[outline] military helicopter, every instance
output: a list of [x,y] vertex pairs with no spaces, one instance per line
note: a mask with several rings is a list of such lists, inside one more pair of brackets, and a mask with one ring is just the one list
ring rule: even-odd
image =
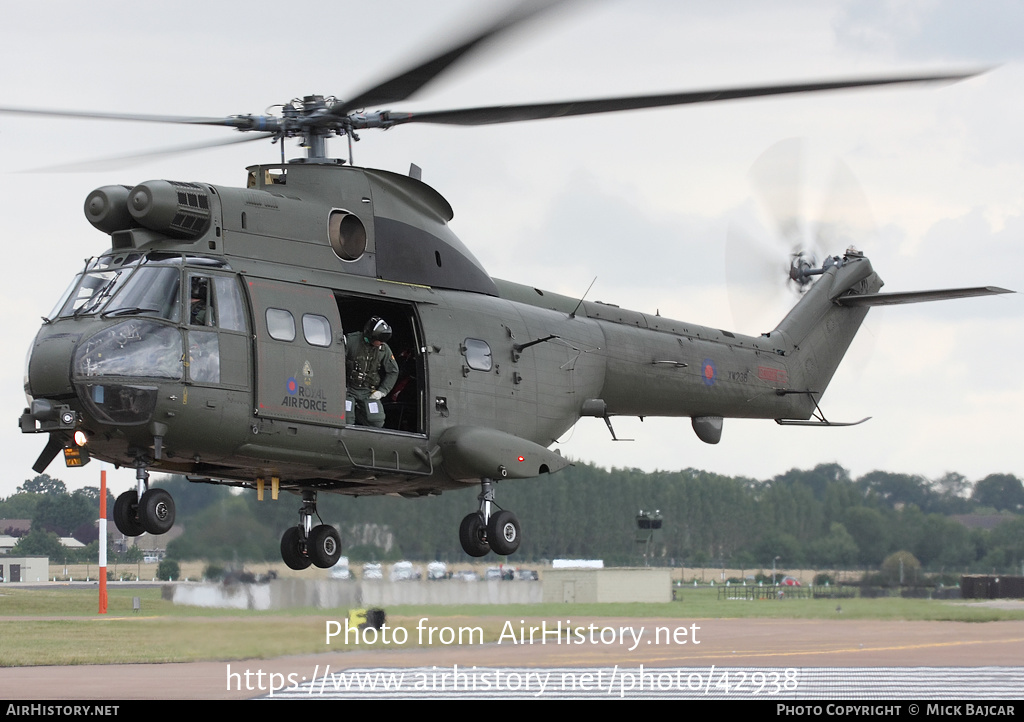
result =
[[[556,473],[569,461],[547,447],[582,417],[602,419],[615,439],[613,416],[689,417],[698,439],[717,444],[726,418],[768,418],[785,425],[837,426],[821,414],[817,404],[870,306],[1000,293],[1005,289],[986,287],[889,294],[866,256],[852,248],[819,263],[797,252],[787,276],[803,293],[798,303],[775,329],[756,338],[571,297],[491,277],[447,225],[454,215],[446,199],[418,178],[358,166],[326,155],[330,136],[356,140],[359,132],[417,123],[481,125],[726,100],[895,84],[960,80],[966,73],[854,79],[419,113],[367,109],[406,100],[481,44],[537,15],[539,7],[525,5],[423,61],[342,101],[315,94],[284,104],[280,115],[203,118],[0,108],[1,112],[220,126],[250,133],[253,140],[302,139],[306,158],[249,167],[244,188],[165,180],[99,187],[85,199],[85,214],[93,226],[110,237],[110,247],[88,262],[46,318],[30,350],[21,431],[49,436],[34,468],[40,474],[61,452],[72,466],[93,457],[136,470],[136,486],[116,498],[114,522],[123,534],[166,533],[174,523],[174,501],[166,491],[149,485],[150,471],[183,474],[192,481],[245,487],[277,499],[282,490],[300,496],[299,521],[282,534],[281,557],[290,568],[332,567],[342,552],[338,531],[316,518],[318,493],[420,497],[479,486],[478,505],[460,524],[459,540],[469,556],[514,553],[522,540],[519,520],[496,503],[495,483]],[[398,381],[378,400],[384,413],[383,427],[356,424],[356,380],[348,366],[346,336],[356,331],[370,338],[377,319],[387,320]]]

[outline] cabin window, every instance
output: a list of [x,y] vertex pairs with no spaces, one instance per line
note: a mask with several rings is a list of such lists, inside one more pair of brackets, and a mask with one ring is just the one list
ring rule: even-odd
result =
[[332,334],[329,320],[323,316],[314,314],[304,314],[302,318],[303,330],[305,339],[310,345],[326,347],[330,346],[332,342]]
[[467,338],[463,345],[463,351],[469,368],[481,371],[490,371],[493,365],[491,351],[488,344],[482,340]]
[[281,341],[293,341],[295,338],[295,322],[291,313],[287,310],[272,308],[268,308],[266,312],[266,320],[268,333],[273,339]]

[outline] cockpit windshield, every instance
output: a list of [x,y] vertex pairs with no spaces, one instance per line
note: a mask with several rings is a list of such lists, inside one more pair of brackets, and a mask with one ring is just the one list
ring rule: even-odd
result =
[[162,318],[172,321],[177,321],[180,313],[179,306],[180,270],[175,267],[148,265],[137,270],[123,286],[112,301],[107,304],[103,311],[103,317],[137,315]]
[[127,278],[129,274],[129,269],[123,269],[116,271],[100,271],[86,272],[77,276],[75,286],[58,312],[58,316],[75,316],[94,313],[98,311],[105,301],[112,297],[119,287]]
[[92,259],[87,263],[85,270],[78,275],[48,318],[101,314],[105,317],[137,315],[165,319],[176,323],[180,317],[180,298],[181,268],[186,263],[198,263],[202,265],[225,265],[211,259],[192,258],[162,253],[152,253],[147,256],[136,254],[114,257],[108,256]]
[[57,317],[76,316],[97,313],[109,299],[113,297],[128,278],[133,270],[144,258],[137,253],[127,257],[117,257],[105,256],[88,260],[84,271],[78,274],[48,318],[53,319]]

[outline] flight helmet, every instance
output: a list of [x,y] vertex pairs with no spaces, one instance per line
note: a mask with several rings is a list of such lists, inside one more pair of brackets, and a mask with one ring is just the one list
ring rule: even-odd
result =
[[375,316],[368,320],[364,327],[363,332],[364,342],[371,343],[378,341],[385,343],[392,337],[392,329],[380,316]]

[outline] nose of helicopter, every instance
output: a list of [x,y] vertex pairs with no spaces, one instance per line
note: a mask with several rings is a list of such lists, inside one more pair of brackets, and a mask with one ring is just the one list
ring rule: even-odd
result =
[[[181,364],[181,340],[177,329],[142,320],[110,324],[100,319],[71,319],[45,324],[33,342],[27,362],[25,388],[29,403],[19,419],[22,433],[49,433],[50,439],[34,468],[40,473],[62,448],[76,447],[75,433],[83,430],[92,434],[104,428],[128,429],[143,426],[151,420],[156,400],[156,387],[149,377],[162,375],[174,376]],[[161,367],[161,360],[170,365],[171,372]]]
[[49,433],[49,440],[33,467],[37,473],[42,473],[53,459],[71,440],[80,418],[73,405],[75,395],[71,375],[71,363],[80,337],[78,333],[59,332],[44,326],[30,347],[26,361],[25,390],[28,404],[18,422],[23,433]]
[[71,362],[80,337],[79,333],[60,332],[55,334],[45,326],[37,336],[30,348],[26,371],[26,392],[32,399],[55,398],[65,398],[74,393],[71,377]]

